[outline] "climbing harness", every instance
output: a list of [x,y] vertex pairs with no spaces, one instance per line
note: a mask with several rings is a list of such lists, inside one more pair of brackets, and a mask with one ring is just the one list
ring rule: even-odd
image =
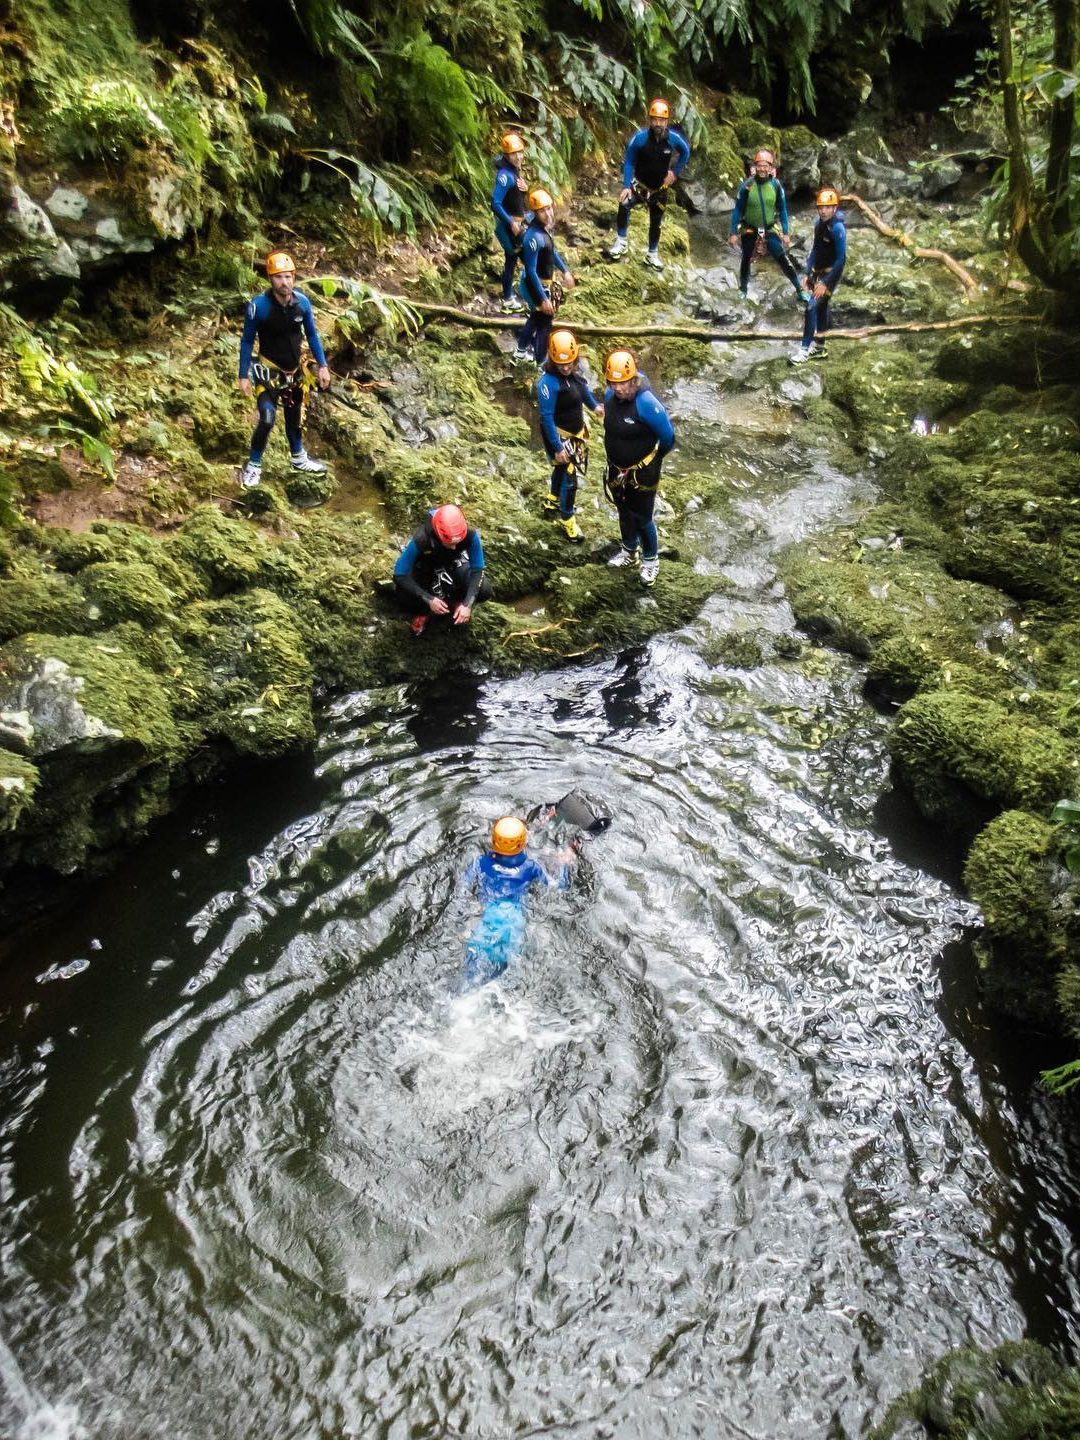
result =
[[553,314],[557,314],[565,298],[565,290],[560,273],[556,272],[552,277],[548,285],[549,298],[552,306]]
[[607,499],[613,504],[617,506],[619,502],[613,493],[616,489],[625,491],[636,490],[646,493],[655,492],[659,485],[659,475],[652,484],[641,484],[638,478],[640,472],[648,468],[657,457],[660,445],[656,445],[648,455],[633,465],[625,468],[609,465],[604,481],[604,492]]
[[252,377],[255,383],[255,397],[265,394],[276,404],[280,403],[291,404],[298,398],[302,406],[315,385],[315,378],[304,365],[289,373],[261,360],[252,365]]
[[568,452],[570,458],[565,467],[570,474],[575,474],[584,479],[587,474],[590,430],[586,427],[578,432],[570,432],[557,427],[557,433],[562,443],[562,448]]

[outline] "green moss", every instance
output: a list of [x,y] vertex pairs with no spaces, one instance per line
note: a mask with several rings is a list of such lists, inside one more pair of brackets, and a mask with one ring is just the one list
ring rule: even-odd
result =
[[971,1349],[950,1352],[932,1368],[921,1386],[892,1404],[883,1422],[869,1433],[868,1440],[912,1440],[916,1433],[945,1440],[1016,1440],[1074,1440],[1080,1431],[1080,1372],[1061,1365],[1048,1350],[1030,1342],[1010,1342],[988,1352]]
[[159,579],[156,570],[148,564],[135,561],[122,562],[107,561],[89,565],[79,573],[80,583],[92,602],[98,607],[105,623],[110,625],[125,620],[133,620],[147,626],[154,626],[172,612],[176,605],[176,598]]
[[314,733],[311,698],[313,673],[293,611],[278,597],[267,590],[253,589],[240,598],[203,602],[187,607],[180,634],[185,649],[195,662],[192,681],[200,722],[208,734],[226,739],[238,752],[272,757],[313,743]]
[[80,587],[65,576],[40,573],[32,576],[0,579],[0,644],[18,635],[34,631],[82,633],[94,627],[86,597]]
[[1029,940],[1044,956],[1051,898],[1047,861],[1051,850],[1053,831],[1046,821],[1024,811],[1009,810],[998,816],[980,832],[971,846],[965,868],[965,883],[972,897],[981,908],[987,925],[992,932],[1014,942]]
[[184,524],[179,534],[165,542],[166,553],[201,574],[214,593],[221,594],[255,584],[268,552],[268,541],[246,521],[228,519],[215,507],[207,505],[199,508]]
[[0,833],[8,833],[15,830],[32,805],[39,782],[39,772],[35,765],[28,760],[0,747]]
[[936,691],[914,697],[902,707],[888,741],[894,764],[927,817],[964,829],[980,811],[1010,808],[1045,811],[1060,795],[1070,793],[1077,778],[1077,761],[1070,747],[1050,728],[1028,722],[994,702],[957,692]]

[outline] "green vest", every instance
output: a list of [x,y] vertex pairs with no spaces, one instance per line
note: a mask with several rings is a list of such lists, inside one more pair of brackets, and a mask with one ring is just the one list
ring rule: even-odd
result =
[[776,224],[777,196],[777,181],[771,177],[761,183],[755,179],[750,181],[746,204],[742,221],[744,228],[771,230]]

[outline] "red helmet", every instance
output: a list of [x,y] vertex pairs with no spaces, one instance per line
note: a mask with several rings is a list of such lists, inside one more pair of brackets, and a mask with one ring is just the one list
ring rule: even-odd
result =
[[464,541],[468,532],[467,522],[461,508],[454,504],[446,504],[435,509],[432,515],[432,527],[439,542],[448,548],[455,547]]

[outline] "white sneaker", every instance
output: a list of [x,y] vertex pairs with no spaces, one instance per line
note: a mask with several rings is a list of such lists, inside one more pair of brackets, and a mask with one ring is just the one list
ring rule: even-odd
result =
[[614,568],[621,568],[632,565],[637,563],[639,559],[639,551],[635,549],[631,551],[622,546],[619,551],[607,562],[609,567]]
[[627,237],[618,235],[609,249],[609,256],[614,259],[622,256],[627,251]]
[[324,462],[314,459],[307,454],[305,449],[297,454],[290,457],[290,463],[293,470],[300,473],[319,474],[325,474],[328,468]]
[[260,463],[248,461],[243,467],[240,473],[240,483],[243,488],[256,488],[261,482],[262,467]]
[[662,273],[664,269],[664,265],[657,251],[653,250],[648,250],[645,256],[645,263],[649,265],[654,269]]
[[789,357],[789,362],[793,365],[799,365],[807,362],[812,359],[811,349],[800,347],[796,352]]
[[511,358],[514,363],[535,363],[535,356],[532,350],[518,347],[513,352]]
[[510,314],[523,312],[525,308],[524,303],[516,296],[512,295],[501,300],[501,312]]
[[643,585],[650,587],[655,584],[658,575],[659,565],[659,556],[642,560],[640,575]]

